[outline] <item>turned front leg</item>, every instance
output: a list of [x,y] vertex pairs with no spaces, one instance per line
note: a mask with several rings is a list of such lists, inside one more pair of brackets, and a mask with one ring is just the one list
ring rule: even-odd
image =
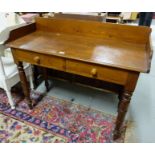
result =
[[126,113],[128,109],[129,104],[132,96],[132,92],[127,91],[123,91],[123,93],[121,95],[118,108],[118,115],[116,121],[114,132],[114,136],[113,138],[114,140],[120,137],[121,135],[121,128],[123,124],[126,114]]
[[21,62],[17,62],[17,65],[18,69],[21,82],[24,94],[26,99],[27,99],[28,103],[30,109],[32,109],[33,105],[32,107],[32,102],[30,98],[30,88],[28,83],[27,80],[24,69],[23,68],[23,63]]
[[126,114],[127,110],[128,110],[128,106],[129,106],[132,95],[133,91],[134,92],[137,82],[139,76],[139,72],[129,72],[128,75],[127,80],[125,84],[123,89],[119,94],[119,100],[118,109],[118,113],[115,125],[114,133],[113,138],[115,140],[121,136],[121,128],[123,124]]

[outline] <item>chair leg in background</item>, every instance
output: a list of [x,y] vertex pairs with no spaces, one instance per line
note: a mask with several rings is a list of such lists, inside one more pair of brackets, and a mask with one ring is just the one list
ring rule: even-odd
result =
[[42,68],[43,72],[43,75],[45,83],[46,91],[48,92],[50,90],[48,80],[47,68]]
[[34,89],[33,76],[32,68],[30,66],[29,71],[29,77],[30,87],[32,91]]
[[12,94],[11,96],[11,91],[10,90],[6,90],[6,92],[10,106],[11,106],[11,109],[15,109],[15,105],[13,101]]

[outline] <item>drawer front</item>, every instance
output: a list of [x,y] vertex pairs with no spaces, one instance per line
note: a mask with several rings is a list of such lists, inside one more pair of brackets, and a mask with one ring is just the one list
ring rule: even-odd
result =
[[100,80],[104,80],[109,82],[113,82],[119,84],[125,84],[126,82],[128,73],[122,70],[118,70],[113,68],[101,66],[102,65],[98,65],[87,63],[71,60],[67,60],[66,63],[66,71],[72,73],[77,74],[88,77],[95,78]]
[[65,69],[65,60],[63,58],[55,57],[57,56],[46,55],[38,53],[26,51],[20,50],[17,50],[13,51],[13,56],[16,62],[17,61],[21,61],[30,63],[35,65],[51,68],[60,70],[64,71]]

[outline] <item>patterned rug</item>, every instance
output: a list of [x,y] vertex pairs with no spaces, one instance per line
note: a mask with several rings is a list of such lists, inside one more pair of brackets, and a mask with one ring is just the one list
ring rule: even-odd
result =
[[18,120],[9,117],[2,114],[0,114],[0,142],[3,143],[56,143],[60,142],[63,143],[67,142],[67,139],[63,137],[54,135],[54,134],[49,133],[42,130],[38,129],[26,124],[21,122],[22,121],[16,121]]
[[[19,93],[19,90],[12,93],[15,103],[17,104],[16,109],[12,110],[9,105],[7,97],[4,91],[0,88],[0,142],[58,142],[65,143],[63,142],[90,143],[109,143],[113,142],[112,138],[112,134],[114,129],[115,119],[117,119],[113,116],[96,110],[67,101],[53,97],[45,96],[31,111],[28,107],[25,100],[23,99],[23,95]],[[124,142],[124,140],[126,125],[122,129],[122,137],[115,142],[120,142]],[[31,97],[36,99],[40,97],[41,93],[32,92]]]

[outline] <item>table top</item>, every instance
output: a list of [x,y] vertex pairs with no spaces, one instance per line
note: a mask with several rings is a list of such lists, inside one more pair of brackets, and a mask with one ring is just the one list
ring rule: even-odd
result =
[[91,63],[123,69],[128,70],[142,72],[148,72],[150,65],[149,60],[150,52],[147,46],[150,46],[149,43],[150,28],[142,27],[121,25],[115,24],[110,24],[95,22],[75,20],[53,19],[48,19],[38,18],[36,24],[36,30],[33,32],[25,35],[13,41],[8,44],[10,47],[18,49],[31,51],[45,54],[54,55],[61,57],[83,61]]

